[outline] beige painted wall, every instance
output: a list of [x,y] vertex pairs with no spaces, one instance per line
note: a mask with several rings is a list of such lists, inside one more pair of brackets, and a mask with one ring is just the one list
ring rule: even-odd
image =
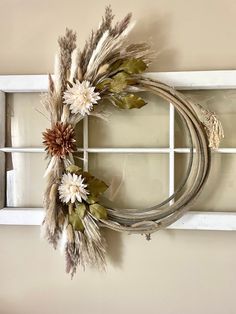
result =
[[[0,226],[0,314],[61,314],[140,313],[186,313],[190,314],[205,313],[236,313],[235,291],[236,287],[236,232],[163,231],[153,235],[152,242],[147,242],[140,236],[119,235],[110,231],[108,235],[110,256],[106,275],[92,270],[78,273],[73,282],[64,273],[64,261],[58,252],[54,252],[46,243],[39,239],[39,227],[6,227]],[[160,54],[150,70],[159,71],[217,69],[236,69],[236,20],[235,16],[236,6],[235,0],[175,0],[142,0],[120,1],[110,0],[112,5],[119,18],[131,10],[139,23],[131,35],[132,39],[144,40],[149,37],[155,48],[160,50]],[[37,74],[52,71],[52,62],[56,46],[56,38],[67,26],[78,30],[80,44],[88,35],[91,27],[96,27],[103,12],[106,1],[14,0],[0,0],[0,74]]]

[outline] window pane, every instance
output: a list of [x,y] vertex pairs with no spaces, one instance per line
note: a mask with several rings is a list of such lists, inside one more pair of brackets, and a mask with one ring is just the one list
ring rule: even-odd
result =
[[175,148],[186,148],[190,147],[190,137],[188,129],[187,130],[186,125],[185,123],[178,112],[175,110]]
[[[199,197],[190,210],[218,211],[236,211],[235,205],[236,203],[236,193],[235,195],[236,187],[235,175],[236,169],[236,155],[232,154],[225,154],[214,153],[212,156],[212,160],[211,171],[209,177],[205,186]],[[176,185],[179,183],[183,176],[183,173],[186,173],[187,159],[188,158],[187,154],[176,154],[175,181]]]
[[89,154],[89,170],[92,174],[105,181],[110,186],[106,193],[106,197],[113,203],[111,206],[125,208],[143,208],[155,205],[162,201],[168,197],[168,175],[169,171],[168,166],[169,159],[167,154]]
[[122,110],[115,107],[109,104],[104,105],[104,110],[109,114],[107,121],[103,119],[91,116],[89,118],[89,146],[92,147],[168,147],[169,145],[168,141],[169,133],[169,104],[165,101],[156,96],[155,96],[150,93],[146,93],[141,95],[143,96],[148,104],[140,109]]
[[[46,154],[42,153],[7,153],[7,180],[6,184],[7,188],[6,202],[8,207],[42,207],[43,202],[43,193],[45,188],[46,180],[43,176],[48,162],[45,158]],[[77,153],[74,158],[76,164],[82,167],[82,155]]]
[[46,114],[42,107],[40,105],[40,93],[16,93],[12,94],[7,94],[7,104],[8,114],[7,118],[8,130],[10,134],[8,134],[8,141],[9,146],[18,147],[37,146],[41,146],[42,138],[42,133],[49,125],[49,121],[43,115],[36,111],[36,108]]
[[43,194],[44,186],[44,181],[43,176],[46,166],[45,155],[40,153],[35,154],[29,153],[14,153],[10,154],[7,154],[8,163],[7,180],[7,206],[12,207],[42,207]]
[[[14,147],[42,147],[42,133],[46,128],[50,127],[47,113],[41,104],[42,93],[14,93],[7,95],[7,129],[8,133],[7,138],[7,145]],[[78,147],[81,147],[83,143],[82,142],[82,122],[80,122],[76,130]]]
[[[216,113],[222,124],[224,129],[225,137],[221,143],[221,147],[236,147],[236,137],[232,135],[236,134],[236,124],[232,122],[236,120],[236,90],[199,90],[197,91],[184,91],[183,93],[188,97],[195,103],[199,103],[207,109]],[[175,143],[176,147],[186,147],[188,144],[186,134],[183,130],[182,123],[178,115],[176,115],[175,132]]]

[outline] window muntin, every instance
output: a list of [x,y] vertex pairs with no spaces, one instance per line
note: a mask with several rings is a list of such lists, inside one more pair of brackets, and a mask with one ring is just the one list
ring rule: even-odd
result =
[[[228,133],[233,133],[229,122],[230,116],[233,118],[234,112],[234,100],[235,94],[234,90],[225,90],[226,95],[220,95],[223,91],[217,90],[218,86],[221,90],[225,85],[227,88],[235,86],[233,71],[218,71],[222,74],[217,78],[217,70],[210,72],[196,72],[164,73],[156,74],[167,78],[168,83],[179,78],[179,82],[170,84],[182,87],[187,86],[193,86],[194,89],[198,88],[200,90],[184,92],[193,96],[201,98],[199,102],[208,106],[212,110],[218,112],[223,124],[228,141],[223,142],[220,149],[213,156],[213,164],[219,165],[214,168],[213,179],[209,178],[209,188],[212,189],[211,179],[213,183],[217,180],[217,171],[221,173],[221,169],[215,170],[225,163],[224,169],[229,169],[233,165],[234,155],[236,151],[233,138],[229,139]],[[117,143],[117,146],[111,147],[103,147],[106,142],[98,143],[97,148],[90,145],[95,143],[96,137],[90,134],[89,125],[92,123],[85,118],[83,130],[79,135],[83,135],[83,141],[81,140],[83,147],[79,150],[84,152],[84,168],[91,167],[91,162],[94,158],[92,155],[96,153],[100,156],[101,153],[124,154],[126,153],[131,154],[160,154],[160,156],[166,156],[169,164],[169,194],[174,191],[174,185],[177,186],[179,181],[178,171],[182,173],[186,164],[182,161],[182,167],[180,160],[188,156],[187,144],[184,140],[183,128],[181,127],[181,123],[178,119],[177,114],[174,115],[173,109],[170,105],[168,120],[169,127],[165,134],[169,135],[168,146],[164,145],[152,146],[152,143],[148,146],[135,147],[130,141],[129,145],[120,145],[124,142]],[[228,206],[221,208],[220,203],[223,207],[226,201],[212,200],[213,204],[209,199],[210,191],[205,190],[193,208],[195,210],[205,210],[210,211],[214,210],[227,211],[233,211],[234,200],[231,186],[233,182],[230,176],[232,172],[224,170],[225,176],[224,181],[230,195]],[[36,147],[21,148],[2,148],[1,151],[14,151],[17,149],[20,153],[31,152],[43,152],[43,147]],[[224,217],[215,215],[211,220],[214,225],[219,217]],[[202,86],[208,88],[212,87],[214,90],[200,91]],[[209,79],[203,79],[203,85],[199,84],[204,75]],[[43,84],[41,79],[40,86],[46,86],[46,80]],[[28,81],[34,80],[34,77],[28,78]],[[221,112],[222,108],[226,108],[226,112]],[[204,104],[204,97],[209,98]],[[193,222],[188,224],[196,226]],[[189,76],[189,82],[185,79]],[[227,164],[232,164],[229,168]],[[212,104],[209,100],[213,99]],[[173,122],[175,115],[175,124]],[[198,219],[196,215],[196,224]],[[211,106],[215,103],[215,107]],[[200,204],[203,207],[199,208]],[[223,221],[223,228],[225,226]]]

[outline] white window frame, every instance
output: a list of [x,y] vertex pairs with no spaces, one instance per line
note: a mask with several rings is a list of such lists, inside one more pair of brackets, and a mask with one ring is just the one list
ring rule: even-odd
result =
[[[0,77],[0,209],[0,225],[40,225],[44,216],[44,212],[42,208],[14,208],[4,207],[5,197],[5,179],[6,175],[5,166],[5,152],[38,153],[44,151],[42,147],[32,148],[23,148],[5,147],[6,109],[6,93],[23,92],[43,92],[47,91],[48,81],[47,75],[4,75]],[[176,72],[170,72],[148,73],[147,76],[157,79],[179,90],[232,89],[236,89],[236,70],[227,70],[225,71],[198,71]],[[84,169],[88,169],[88,153],[160,153],[169,154],[169,196],[174,192],[174,173],[175,153],[189,153],[189,148],[175,148],[174,143],[174,108],[170,103],[169,120],[169,147],[165,148],[90,148],[88,145],[88,118],[85,117],[83,123],[83,148],[78,150],[83,152],[84,162]],[[183,217],[169,227],[171,229],[213,230],[236,230],[236,212],[191,211],[186,213]],[[234,148],[220,148],[213,153],[236,154],[236,147]]]

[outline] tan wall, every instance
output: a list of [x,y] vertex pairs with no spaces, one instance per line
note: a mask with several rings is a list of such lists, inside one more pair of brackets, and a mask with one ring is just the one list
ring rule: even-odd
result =
[[[140,236],[119,235],[112,232],[108,233],[109,257],[107,274],[101,274],[94,270],[80,271],[72,282],[64,273],[64,261],[58,252],[54,252],[45,242],[39,240],[39,227],[20,227],[0,226],[0,314],[67,314],[142,313],[156,314],[185,313],[191,314],[206,313],[236,313],[235,291],[236,287],[236,232],[164,231],[154,235],[151,242],[147,242]],[[138,23],[131,37],[140,40],[151,39],[155,48],[160,50],[160,54],[150,70],[157,71],[224,69],[236,69],[236,17],[236,0],[181,0],[177,1],[165,0],[154,1],[150,0],[109,0],[115,12],[119,18],[129,11],[133,11]],[[91,1],[1,0],[0,5],[0,74],[37,74],[52,71],[57,36],[63,32],[66,26],[77,29],[80,44],[86,39],[92,26],[96,27],[108,1]]]

